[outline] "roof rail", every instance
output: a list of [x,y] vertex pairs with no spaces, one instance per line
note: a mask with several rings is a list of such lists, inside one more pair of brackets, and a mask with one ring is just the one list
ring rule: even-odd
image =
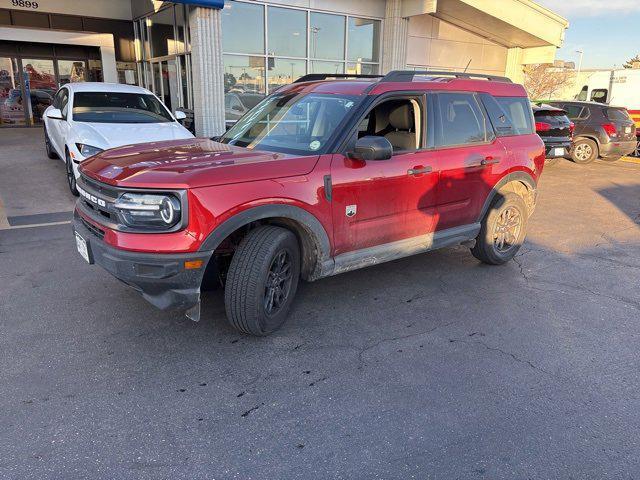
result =
[[302,76],[292,83],[298,83],[310,81],[317,81],[335,78],[338,79],[343,78],[347,79],[352,78],[356,78],[375,79],[385,77],[382,75],[374,75],[352,74],[342,74],[320,73],[313,73]]
[[383,82],[412,82],[415,75],[434,77],[448,77],[474,79],[485,79],[491,81],[509,83],[513,83],[510,79],[506,77],[482,74],[448,71],[424,71],[394,70],[385,75],[380,81]]

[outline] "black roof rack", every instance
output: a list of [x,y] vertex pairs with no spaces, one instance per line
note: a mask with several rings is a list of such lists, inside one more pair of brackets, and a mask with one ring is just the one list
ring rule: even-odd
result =
[[301,77],[296,80],[292,83],[297,83],[311,81],[319,81],[329,79],[339,79],[343,78],[347,79],[354,78],[375,79],[385,77],[382,75],[376,75],[342,74],[320,73],[311,73],[313,74],[308,74]]
[[512,83],[510,79],[506,77],[482,74],[462,72],[444,71],[422,71],[397,70],[389,72],[379,82],[412,82],[415,75],[434,77],[448,77],[461,78],[476,79],[476,78],[499,82]]

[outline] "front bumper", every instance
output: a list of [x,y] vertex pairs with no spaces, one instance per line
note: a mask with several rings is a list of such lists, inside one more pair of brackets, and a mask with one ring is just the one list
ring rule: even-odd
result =
[[637,144],[637,140],[633,140],[629,141],[624,141],[618,142],[614,141],[604,144],[600,144],[600,156],[604,158],[613,158],[625,156],[630,154],[636,150]]
[[[73,229],[86,241],[91,262],[99,265],[122,282],[140,292],[145,299],[159,309],[172,309],[186,311],[199,305],[200,297],[200,289],[206,266],[213,252],[201,252],[166,254],[132,252],[115,248],[105,243],[100,237],[100,231],[80,216],[77,209],[74,213]],[[185,261],[202,260],[202,266],[197,269],[185,269]],[[151,246],[153,241],[153,234],[149,234]]]

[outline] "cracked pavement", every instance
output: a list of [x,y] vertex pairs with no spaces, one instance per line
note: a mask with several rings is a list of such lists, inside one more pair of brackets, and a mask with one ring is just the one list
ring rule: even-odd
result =
[[[69,225],[0,231],[0,385],[0,478],[185,479],[393,479],[636,478],[640,473],[640,165],[599,162],[584,167],[565,162],[544,172],[538,207],[530,222],[528,240],[515,260],[500,268],[481,265],[462,247],[450,248],[302,285],[289,322],[275,335],[261,339],[242,336],[225,324],[222,295],[215,292],[204,297],[202,320],[197,324],[177,314],[159,312],[101,269],[85,265],[76,252]],[[63,165],[45,164],[53,174],[49,184],[61,206],[65,200]],[[0,184],[0,195],[8,206],[20,204],[7,193]]]

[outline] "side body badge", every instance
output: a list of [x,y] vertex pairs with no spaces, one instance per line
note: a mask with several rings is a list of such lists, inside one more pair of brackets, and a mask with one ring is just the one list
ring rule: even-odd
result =
[[345,212],[346,216],[350,218],[356,215],[357,211],[357,205],[347,205],[346,208]]

